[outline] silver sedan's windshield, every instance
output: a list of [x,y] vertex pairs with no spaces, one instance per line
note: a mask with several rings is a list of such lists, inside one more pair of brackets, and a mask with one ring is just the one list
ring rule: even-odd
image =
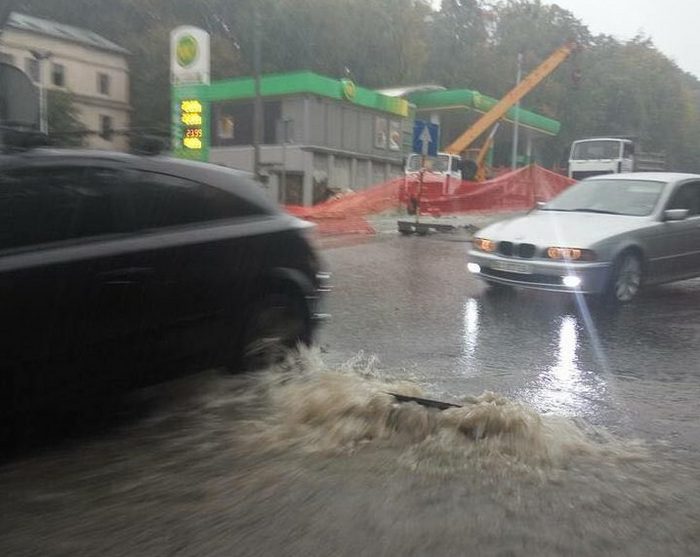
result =
[[658,181],[636,180],[624,180],[618,179],[612,180],[596,179],[575,184],[563,192],[545,206],[542,210],[598,213],[637,216],[646,216],[652,213],[666,184]]

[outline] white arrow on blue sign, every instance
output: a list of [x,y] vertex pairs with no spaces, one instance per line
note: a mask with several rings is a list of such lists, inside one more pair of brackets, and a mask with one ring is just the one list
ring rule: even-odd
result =
[[413,152],[421,154],[424,156],[437,156],[439,141],[439,125],[428,122],[416,120],[414,124],[413,135],[413,142],[412,147]]

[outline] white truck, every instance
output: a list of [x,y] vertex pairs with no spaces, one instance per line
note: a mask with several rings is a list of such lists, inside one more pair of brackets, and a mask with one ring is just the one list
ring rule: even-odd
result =
[[[462,183],[462,160],[460,156],[441,152],[435,157],[426,157],[425,162],[424,184],[430,183],[433,188],[438,187],[441,195],[448,195],[454,193],[454,190]],[[407,159],[405,171],[405,177],[407,189],[411,190],[415,188],[420,179],[420,174],[422,167],[423,157],[419,154],[411,154]]]
[[637,171],[666,171],[666,163],[665,156],[660,153],[650,153],[636,152],[635,142],[629,138],[601,137],[574,141],[571,148],[568,164],[568,176],[577,180],[596,175]]

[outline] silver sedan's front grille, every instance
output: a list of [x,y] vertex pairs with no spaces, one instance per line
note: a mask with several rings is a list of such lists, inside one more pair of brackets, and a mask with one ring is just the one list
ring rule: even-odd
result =
[[536,249],[534,245],[528,243],[524,243],[518,245],[517,253],[519,257],[524,258],[530,258],[534,257]]
[[515,244],[509,241],[501,241],[498,245],[498,252],[502,255],[509,257],[516,256],[522,258],[530,258],[534,257],[536,250],[535,245],[527,243],[519,244]]

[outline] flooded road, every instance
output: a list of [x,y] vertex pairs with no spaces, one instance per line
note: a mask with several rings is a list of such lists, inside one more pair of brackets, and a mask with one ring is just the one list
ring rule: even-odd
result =
[[[700,450],[700,427],[696,427],[696,403],[700,389],[700,280],[688,281],[647,290],[635,304],[612,311],[563,295],[529,291],[497,292],[488,290],[465,272],[466,243],[453,241],[449,237],[395,238],[382,243],[338,249],[327,253],[338,285],[329,306],[335,318],[324,331],[323,342],[328,344],[327,361],[336,364],[351,358],[359,347],[378,358],[381,369],[400,371],[430,387],[433,392],[449,397],[452,392],[477,394],[488,389],[532,405],[540,411],[578,417],[626,435],[673,442],[674,447],[695,451]],[[365,306],[355,303],[360,299],[372,300]]]
[[[4,555],[628,555],[697,555],[700,551],[700,428],[696,404],[700,391],[700,281],[689,282],[649,291],[638,303],[615,312],[581,306],[569,299],[528,292],[493,295],[467,275],[463,265],[467,244],[442,238],[390,238],[326,251],[335,276],[335,290],[328,304],[334,318],[321,334],[321,349],[279,373],[232,377],[213,371],[138,393],[109,410],[113,417],[70,438],[62,437],[4,461],[0,469],[0,552]],[[441,398],[464,406],[442,412],[397,402],[387,392]]]

